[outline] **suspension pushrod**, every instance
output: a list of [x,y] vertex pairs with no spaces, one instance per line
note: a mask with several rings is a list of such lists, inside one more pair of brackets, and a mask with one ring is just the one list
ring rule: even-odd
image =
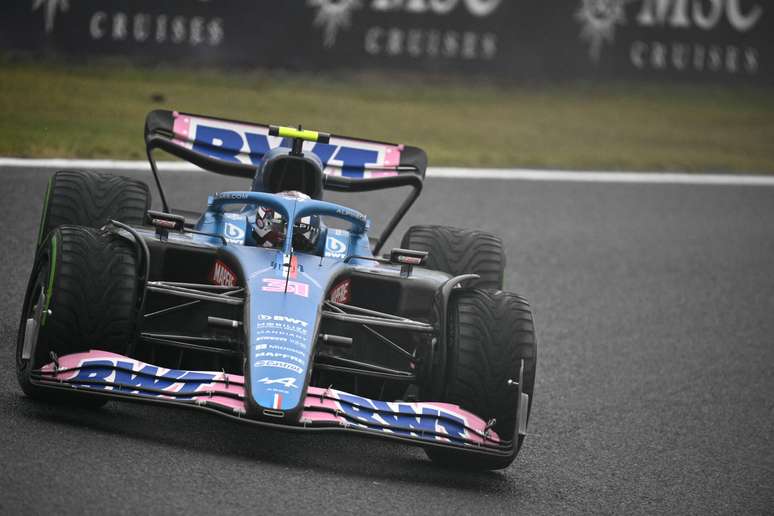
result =
[[148,291],[187,298],[226,304],[233,305],[239,305],[243,304],[244,300],[240,298],[231,298],[221,294],[208,293],[176,287],[171,287],[166,285],[153,282],[148,282],[147,287]]
[[433,325],[407,319],[398,321],[394,320],[375,317],[333,312],[331,311],[322,311],[321,315],[326,318],[350,323],[389,327],[421,332],[435,332]]
[[243,353],[229,349],[210,347],[192,343],[184,342],[153,336],[146,334],[141,334],[140,337],[143,341],[160,344],[187,350],[213,353],[227,356],[237,358],[241,357]]

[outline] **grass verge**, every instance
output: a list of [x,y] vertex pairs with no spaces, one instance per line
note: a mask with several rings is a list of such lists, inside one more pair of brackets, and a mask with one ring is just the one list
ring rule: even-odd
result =
[[230,71],[132,67],[119,63],[101,62],[87,66],[46,62],[14,61],[4,58],[0,62],[0,156],[143,159],[142,128],[145,114],[151,109],[164,108],[254,121],[292,125],[300,123],[309,128],[417,145],[428,150],[431,165],[622,170],[664,170],[774,173],[774,94],[761,89],[618,83],[609,85],[579,84],[548,86],[465,84],[460,79],[452,80],[356,75],[338,77],[251,71]]

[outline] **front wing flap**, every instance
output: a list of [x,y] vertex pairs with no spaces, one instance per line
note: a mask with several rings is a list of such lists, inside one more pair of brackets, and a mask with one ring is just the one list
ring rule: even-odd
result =
[[[451,448],[490,455],[510,455],[513,450],[513,442],[501,439],[481,418],[453,404],[430,402],[389,402],[373,400],[330,388],[308,387],[300,420],[295,424],[254,420],[246,417],[244,376],[221,372],[176,370],[159,367],[124,356],[100,350],[62,356],[30,374],[32,382],[42,387],[80,390],[90,394],[186,406],[212,411],[250,423],[288,430],[340,430],[408,442],[416,445]],[[282,387],[289,389],[298,388],[290,381]]]

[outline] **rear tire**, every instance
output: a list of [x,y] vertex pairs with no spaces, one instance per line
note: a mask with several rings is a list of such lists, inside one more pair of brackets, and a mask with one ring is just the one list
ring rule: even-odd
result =
[[72,225],[96,228],[102,227],[111,219],[138,226],[143,224],[145,215],[150,206],[151,198],[148,186],[144,182],[124,177],[87,171],[76,171],[67,170],[57,172],[50,178],[42,212],[37,244],[41,244],[50,231],[61,225]]
[[[18,380],[23,391],[32,398],[66,402],[95,407],[105,403],[101,398],[41,388],[30,382],[30,371],[52,361],[50,351],[59,356],[96,349],[122,354],[126,354],[132,343],[136,324],[139,289],[137,278],[137,254],[133,244],[112,232],[83,227],[63,226],[52,230],[40,248],[35,262],[25,298],[17,341],[16,362]],[[22,352],[27,321],[41,302],[52,313],[41,316],[37,341],[33,345],[31,360],[23,360]]]
[[478,230],[471,230],[435,225],[420,225],[409,228],[401,242],[402,248],[429,252],[425,265],[428,268],[444,272],[453,276],[472,273],[478,274],[480,278],[463,282],[462,286],[474,288],[502,289],[503,285],[506,260],[501,239],[490,233]]
[[518,389],[508,384],[509,380],[518,381],[521,361],[525,360],[522,391],[528,395],[531,408],[535,378],[537,349],[533,318],[529,305],[524,298],[510,292],[475,289],[454,289],[449,303],[448,314],[446,387],[441,401],[454,403],[486,420],[496,419],[493,429],[503,440],[515,440],[512,455],[505,457],[494,457],[471,455],[463,451],[430,448],[426,450],[429,457],[438,464],[469,469],[502,469],[511,464],[521,447],[523,436],[517,435]]

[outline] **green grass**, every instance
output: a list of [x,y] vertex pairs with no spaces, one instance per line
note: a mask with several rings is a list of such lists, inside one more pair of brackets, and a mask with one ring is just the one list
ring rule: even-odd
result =
[[[603,86],[584,83],[553,86],[466,84],[461,80],[426,79],[349,74],[343,78],[266,72],[141,68],[103,61],[88,67],[2,59],[0,66],[0,156],[143,159],[142,131],[145,114],[152,109],[166,108],[238,119],[292,125],[300,123],[308,128],[417,145],[428,151],[431,165],[497,167],[541,167],[579,169],[774,172],[774,94],[764,89],[621,83]],[[163,101],[153,101],[153,95],[163,95]]]

